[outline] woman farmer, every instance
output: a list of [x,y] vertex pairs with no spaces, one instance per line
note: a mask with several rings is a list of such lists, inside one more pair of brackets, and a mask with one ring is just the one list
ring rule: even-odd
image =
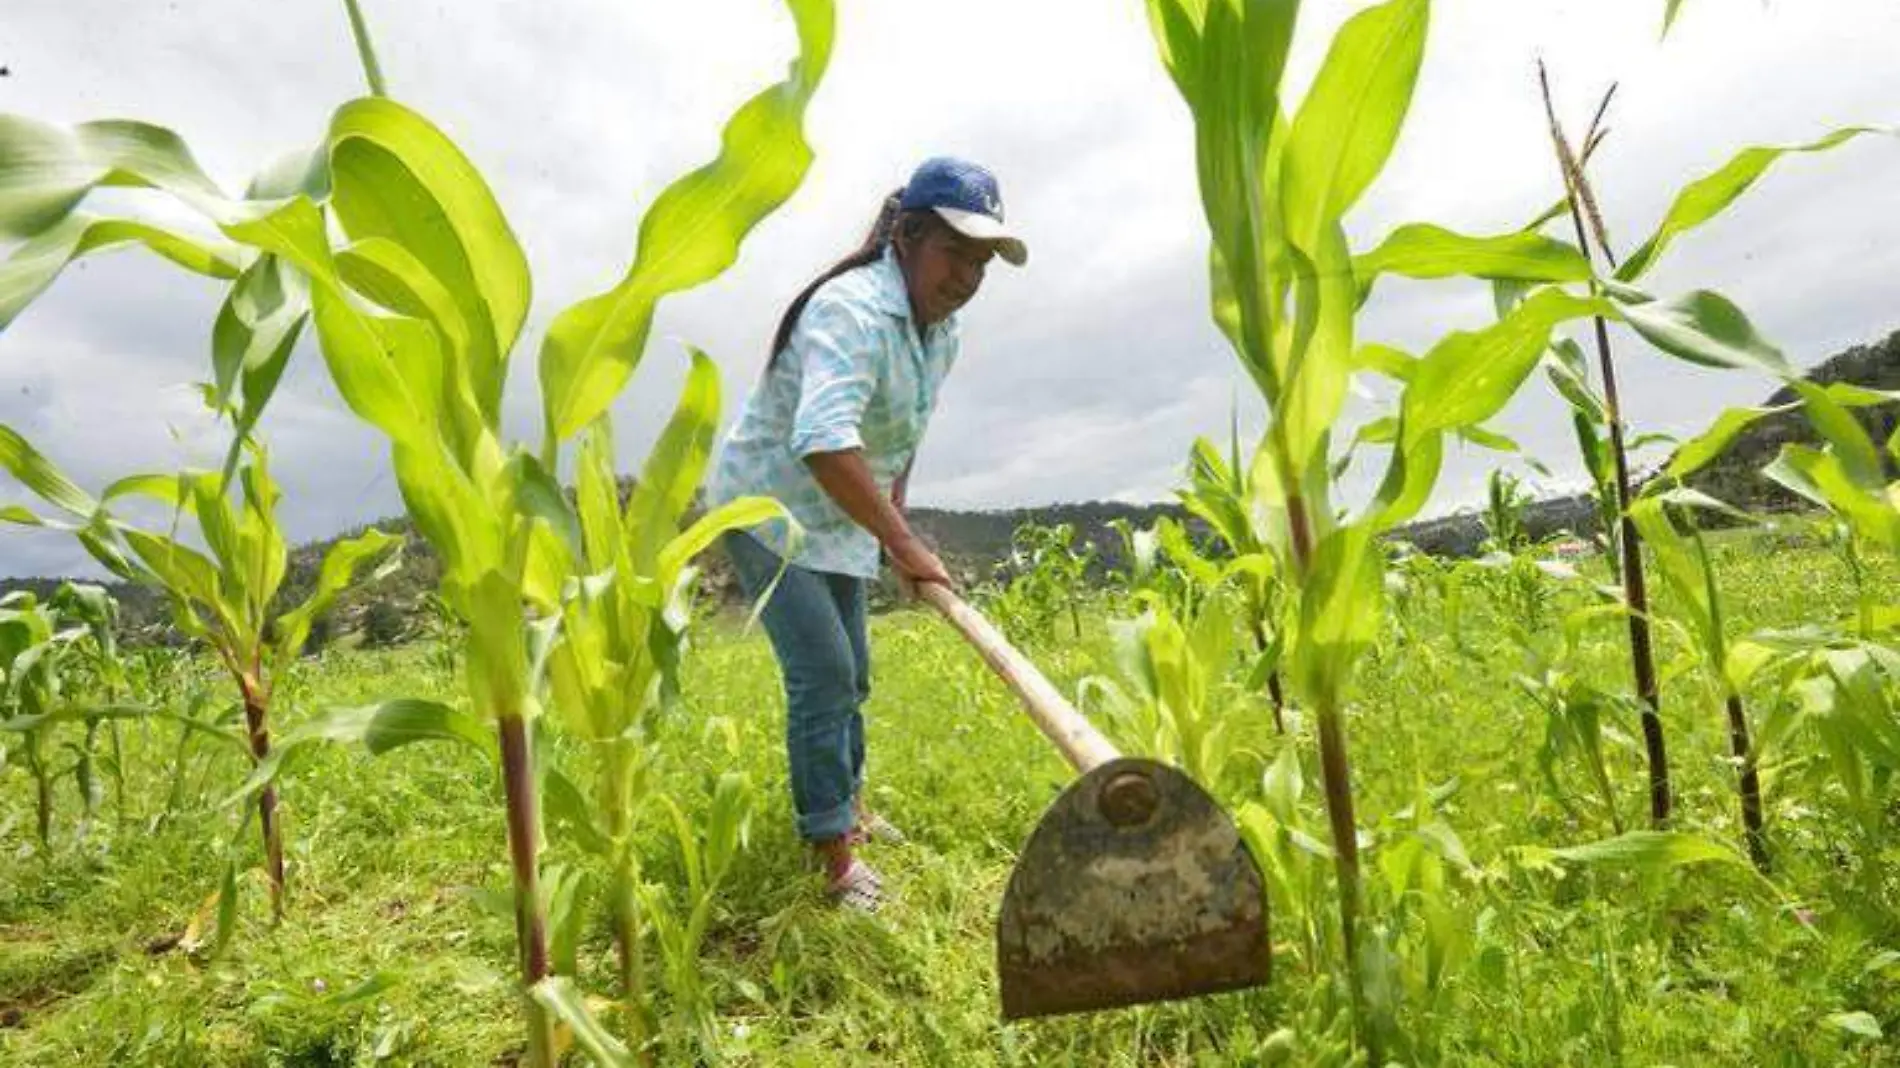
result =
[[880,877],[853,852],[866,838],[902,839],[894,827],[862,804],[865,745],[861,707],[871,687],[865,593],[885,556],[902,582],[951,582],[943,564],[909,527],[904,514],[907,476],[942,383],[960,350],[957,312],[976,294],[993,255],[1019,266],[1027,260],[1026,246],[1006,231],[997,183],[988,171],[965,160],[929,159],[886,201],[862,247],[822,274],[791,302],[778,324],[767,368],[721,447],[706,494],[712,507],[747,494],[780,500],[804,531],[794,546],[782,521],[724,538],[742,590],[753,600],[772,589],[761,616],[780,667],[788,706],[786,741],[798,831],[823,859],[830,897],[847,907],[873,911],[882,900]]

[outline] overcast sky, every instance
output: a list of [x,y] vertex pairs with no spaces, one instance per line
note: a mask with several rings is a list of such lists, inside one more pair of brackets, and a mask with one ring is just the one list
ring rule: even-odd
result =
[[[633,470],[671,407],[690,340],[725,368],[728,419],[737,413],[783,304],[811,274],[855,244],[880,198],[928,154],[965,154],[998,171],[1010,216],[1033,250],[1027,270],[997,265],[965,317],[965,353],[945,392],[914,476],[914,503],[965,508],[1167,496],[1196,434],[1224,436],[1236,397],[1248,426],[1260,425],[1257,401],[1206,314],[1205,245],[1187,112],[1156,60],[1140,0],[840,0],[837,53],[809,117],[817,160],[796,198],[752,235],[737,266],[717,282],[664,304],[646,361],[615,408],[624,468]],[[1412,117],[1390,167],[1347,224],[1361,250],[1404,221],[1429,221],[1474,233],[1514,228],[1554,198],[1557,188],[1533,73],[1537,56],[1551,63],[1566,119],[1579,126],[1610,81],[1623,85],[1595,173],[1614,241],[1627,251],[1653,226],[1676,189],[1748,144],[1805,141],[1841,124],[1900,122],[1900,5],[1891,0],[1690,0],[1675,36],[1658,43],[1661,0],[1441,0]],[[364,0],[392,93],[445,128],[487,175],[531,260],[537,296],[509,390],[510,424],[525,435],[535,427],[534,352],[552,314],[618,279],[631,257],[640,212],[673,178],[710,158],[729,111],[782,74],[794,44],[789,19],[775,0]],[[57,122],[132,116],[176,128],[213,176],[235,189],[264,161],[319,138],[334,107],[363,89],[339,0],[7,0],[0,21],[0,110]],[[97,258],[66,276],[0,338],[0,421],[19,429],[90,489],[129,472],[214,464],[224,447],[189,384],[204,379],[219,288],[136,251]],[[1719,288],[1802,366],[1900,328],[1900,142],[1864,140],[1828,156],[1791,158],[1727,217],[1673,247],[1651,289]],[[345,411],[307,344],[265,420],[291,533],[302,540],[401,510],[381,441]],[[1629,344],[1623,362],[1629,414],[1642,429],[1689,434],[1727,405],[1757,401],[1771,386],[1743,374],[1686,369]],[[1360,335],[1420,351],[1446,331],[1489,321],[1489,293],[1474,283],[1383,283]],[[1566,480],[1578,469],[1560,406],[1539,379],[1499,422]],[[83,554],[53,533],[8,530],[0,538],[0,575],[87,571]],[[1289,84],[1304,89],[1332,31],[1361,0],[1308,0]],[[1493,455],[1454,455],[1433,507],[1440,512],[1471,500]]]

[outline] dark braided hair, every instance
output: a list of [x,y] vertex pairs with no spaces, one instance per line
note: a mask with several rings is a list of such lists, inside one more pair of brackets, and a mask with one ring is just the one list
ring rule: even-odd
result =
[[767,364],[768,370],[775,362],[778,354],[788,347],[793,330],[813,294],[825,283],[849,271],[876,263],[894,238],[902,238],[902,244],[909,244],[925,234],[934,225],[944,225],[934,212],[926,210],[905,212],[901,208],[901,197],[904,190],[900,187],[887,196],[860,247],[821,273],[798,294],[783,313],[774,335]]

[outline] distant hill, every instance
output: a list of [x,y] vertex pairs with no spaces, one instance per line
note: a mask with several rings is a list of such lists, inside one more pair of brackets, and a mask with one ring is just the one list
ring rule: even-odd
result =
[[[953,572],[967,581],[985,580],[1008,555],[1013,534],[1022,524],[1070,524],[1096,552],[1097,571],[1124,566],[1120,537],[1109,524],[1118,519],[1146,528],[1164,515],[1190,523],[1185,511],[1176,503],[1088,502],[991,511],[913,508],[910,521],[935,546]],[[369,634],[380,641],[398,641],[419,631],[441,571],[431,547],[416,536],[406,516],[375,521],[371,526],[407,536],[402,570],[370,588],[347,592],[320,627],[319,641],[341,633]],[[1724,455],[1690,480],[1695,487],[1750,509],[1789,509],[1800,503],[1758,474],[1785,443],[1815,440],[1803,414],[1797,410],[1763,418],[1737,439]],[[1880,343],[1848,349],[1811,370],[1810,379],[1823,384],[1845,381],[1880,389],[1900,389],[1900,331]],[[1462,513],[1412,523],[1392,534],[1434,555],[1473,555],[1485,534],[1476,514]],[[1569,532],[1585,536],[1594,533],[1595,515],[1591,500],[1579,495],[1532,502],[1525,515],[1527,531],[1534,539]],[[112,584],[122,603],[123,628],[129,641],[172,641],[168,610],[161,597],[147,590]],[[324,554],[335,541],[362,532],[363,527],[294,549],[281,600],[289,605],[308,594]],[[708,590],[730,600],[736,595],[723,555],[709,552],[703,559]],[[1864,423],[1883,441],[1900,421],[1900,406],[1880,406],[1859,413]],[[49,595],[59,579],[0,579],[0,591],[25,588]],[[1793,391],[1782,389],[1766,400],[1768,406],[1792,403]]]

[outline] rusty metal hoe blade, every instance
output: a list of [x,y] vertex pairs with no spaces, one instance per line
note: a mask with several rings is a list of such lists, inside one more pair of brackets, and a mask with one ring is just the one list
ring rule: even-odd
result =
[[1267,901],[1259,868],[1231,819],[1202,788],[1177,769],[1146,759],[1122,757],[993,626],[944,587],[925,584],[919,593],[943,614],[1017,694],[1031,718],[1081,775],[1044,814],[1012,871],[998,920],[997,952],[1003,1016],[1010,1019],[1083,1012],[1201,995],[1266,984],[1270,974]]

